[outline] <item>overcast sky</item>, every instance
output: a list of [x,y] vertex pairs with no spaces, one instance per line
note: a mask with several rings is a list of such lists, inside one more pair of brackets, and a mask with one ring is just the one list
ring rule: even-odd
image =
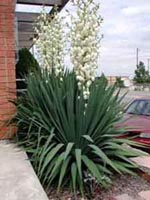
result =
[[[150,0],[98,0],[101,4],[101,8],[100,12],[104,20],[102,27],[102,32],[104,35],[101,46],[101,53],[99,61],[99,72],[103,72],[107,75],[128,75],[133,76],[136,65],[136,48],[139,47],[139,60],[144,61],[147,67],[147,59],[150,58]],[[65,7],[72,12],[75,12],[70,3]]]
[[[147,59],[150,58],[150,0],[95,0],[101,3],[101,8],[100,13],[104,20],[101,32],[104,36],[101,46],[101,53],[99,61],[99,73],[103,72],[107,75],[126,75],[133,76],[136,65],[136,48],[139,48],[139,59],[145,62],[147,68]],[[71,3],[68,3],[64,9],[63,8],[62,14],[67,18],[65,14],[65,9],[68,9],[72,13],[76,12]],[[28,10],[23,6],[22,8],[18,7],[19,10]],[[68,57],[66,59],[67,64],[70,65]],[[39,9],[35,8],[34,10],[35,12]]]

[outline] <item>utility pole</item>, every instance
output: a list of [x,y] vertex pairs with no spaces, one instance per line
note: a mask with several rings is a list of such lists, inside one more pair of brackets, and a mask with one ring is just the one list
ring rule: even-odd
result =
[[32,48],[32,53],[34,57],[35,55],[34,49],[34,45],[33,43],[31,50]]
[[136,66],[138,66],[139,62],[139,48],[137,48],[136,51]]
[[148,72],[149,74],[150,63],[150,59],[149,58],[147,59],[148,63]]

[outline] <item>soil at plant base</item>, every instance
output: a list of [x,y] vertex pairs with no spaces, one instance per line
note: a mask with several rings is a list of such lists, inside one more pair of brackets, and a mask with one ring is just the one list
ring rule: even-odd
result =
[[96,188],[96,191],[93,192],[92,196],[85,199],[81,198],[81,196],[77,196],[76,198],[66,190],[65,189],[58,195],[56,195],[56,190],[54,189],[52,189],[47,192],[49,199],[50,200],[115,200],[115,196],[120,195],[125,193],[132,197],[133,199],[138,200],[142,200],[138,197],[138,193],[144,190],[150,190],[150,181],[145,180],[145,179],[140,176],[119,175],[118,175],[116,175],[113,179],[112,184],[109,188],[105,189],[100,188],[102,187]]

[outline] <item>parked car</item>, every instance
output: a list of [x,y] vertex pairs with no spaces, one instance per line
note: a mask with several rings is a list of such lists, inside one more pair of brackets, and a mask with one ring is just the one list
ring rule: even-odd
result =
[[133,100],[127,107],[125,110],[123,119],[121,120],[117,126],[124,128],[127,128],[128,130],[125,134],[125,135],[133,137],[133,140],[138,142],[142,144],[150,145],[150,97],[145,97],[147,98],[141,98]]

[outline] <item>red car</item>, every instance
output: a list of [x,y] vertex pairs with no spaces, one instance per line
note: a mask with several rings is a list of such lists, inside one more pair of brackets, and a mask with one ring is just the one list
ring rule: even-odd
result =
[[132,137],[133,135],[134,139],[132,139],[140,143],[145,144],[150,146],[150,98],[145,97],[147,98],[142,98],[133,100],[126,109],[123,118],[119,124],[119,127],[128,128],[129,130],[127,133],[127,135]]

